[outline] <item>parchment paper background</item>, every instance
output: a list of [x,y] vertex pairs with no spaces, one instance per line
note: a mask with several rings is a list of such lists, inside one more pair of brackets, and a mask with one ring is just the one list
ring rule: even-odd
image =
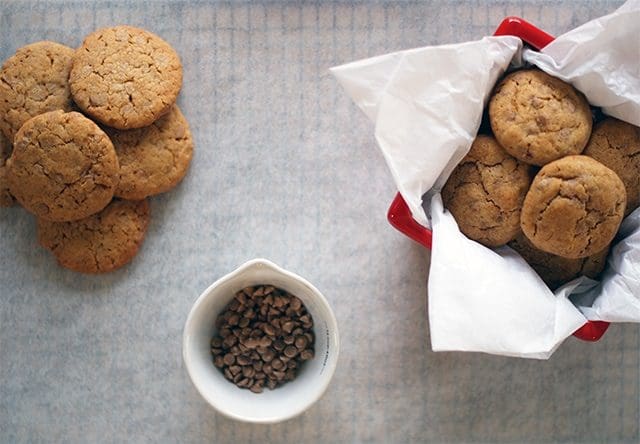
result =
[[[157,32],[178,50],[184,65],[184,86],[179,102],[195,133],[196,152],[190,173],[178,189],[152,200],[153,219],[140,255],[126,269],[103,276],[82,276],[57,267],[53,258],[36,244],[34,219],[18,208],[0,211],[0,442],[358,443],[453,442],[636,442],[640,439],[640,326],[627,324],[613,326],[597,344],[568,339],[549,361],[533,361],[474,354],[430,352],[425,313],[429,253],[393,230],[384,217],[395,190],[373,136],[373,126],[348,98],[326,69],[346,62],[411,47],[472,40],[491,34],[505,15],[519,15],[555,35],[615,9],[621,1],[566,1],[286,2],[74,2],[0,1],[0,59],[4,60],[24,44],[48,38],[75,47],[96,27],[127,23]],[[329,298],[339,322],[342,342],[340,363],[326,396],[300,417],[275,426],[254,426],[230,421],[209,408],[191,385],[181,359],[181,332],[193,300],[213,281],[245,261],[261,255],[309,279]]]

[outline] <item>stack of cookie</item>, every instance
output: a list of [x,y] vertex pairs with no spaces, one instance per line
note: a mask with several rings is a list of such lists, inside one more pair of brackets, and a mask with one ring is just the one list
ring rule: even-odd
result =
[[582,274],[594,278],[603,270],[610,245],[624,216],[640,205],[640,128],[609,117],[603,118],[592,131],[593,119],[591,109],[585,97],[570,85],[539,70],[525,69],[508,74],[496,87],[490,100],[488,110],[491,134],[478,135],[469,152],[452,173],[442,191],[444,205],[453,215],[465,235],[491,248],[507,244],[519,253],[552,289]]
[[56,43],[43,41],[23,47],[5,62],[0,74],[0,206],[10,206],[16,201],[38,218],[38,237],[41,244],[51,250],[62,266],[80,272],[95,273],[111,271],[129,262],[136,254],[143,240],[149,221],[149,206],[146,198],[169,190],[178,184],[186,173],[192,157],[193,144],[188,124],[175,103],[182,84],[182,67],[177,53],[161,38],[144,30],[126,26],[99,29],[88,36],[77,50]]

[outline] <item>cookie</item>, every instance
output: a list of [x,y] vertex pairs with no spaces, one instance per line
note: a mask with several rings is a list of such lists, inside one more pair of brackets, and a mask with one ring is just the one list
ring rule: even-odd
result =
[[150,217],[149,208],[146,200],[135,202],[115,199],[100,212],[84,219],[70,222],[53,222],[38,218],[38,238],[41,245],[51,251],[63,267],[82,273],[100,273],[112,271],[128,263],[135,256],[143,241]]
[[168,113],[149,126],[143,128],[131,130],[107,130],[116,150],[120,165],[120,180],[115,192],[116,196],[132,200],[137,200],[167,191],[177,185],[185,175],[191,161],[193,150],[193,143],[188,124],[178,107],[174,105]]
[[139,128],[149,125],[167,112],[175,102],[182,83],[182,68],[178,55],[169,44],[156,35],[144,30],[128,26],[118,26],[98,30],[88,36],[74,54],[69,80],[72,95],[77,105],[87,114],[106,125],[119,129]]
[[521,70],[513,73],[504,78],[496,87],[489,103],[489,116],[492,130],[498,142],[513,156],[527,163],[540,166],[565,156],[580,154],[588,142],[592,127],[592,117],[589,105],[584,96],[570,85],[539,70]]
[[10,207],[16,202],[9,190],[7,179],[7,175],[6,160],[10,157],[12,149],[12,145],[4,135],[0,133],[0,207]]
[[623,182],[613,171],[590,157],[579,155],[565,157],[545,165],[538,173],[534,179],[524,201],[521,216],[521,226],[524,233],[534,246],[546,252],[567,258],[576,259],[593,255],[603,250],[614,238],[624,214],[626,202],[626,194]]
[[533,176],[532,168],[511,156],[490,136],[479,135],[473,143],[470,150],[451,174],[442,191],[443,205],[452,213],[461,231],[468,237],[490,247],[502,246],[513,239],[520,230],[520,213],[523,200]]
[[627,195],[627,203],[625,215],[631,212],[640,205],[640,128],[614,118],[608,118],[597,124],[583,153],[597,160],[615,172],[624,183]]
[[608,247],[601,251],[595,254],[584,258],[576,259],[570,259],[551,254],[538,249],[521,233],[514,240],[508,243],[509,246],[519,253],[522,257],[536,272],[552,291],[573,279],[583,275],[595,279],[603,270],[606,264],[606,258],[609,251]]
[[7,176],[10,192],[27,210],[42,218],[53,221],[67,221],[81,219],[101,210],[109,203],[117,186],[119,167],[115,151],[111,142],[105,133],[93,122],[79,113],[75,112],[52,111],[35,117],[26,122],[16,134],[13,152],[7,163]]
[[21,126],[32,117],[49,111],[58,110],[71,111],[73,104],[68,82],[74,50],[66,46],[48,41],[41,41],[21,48],[3,64],[0,74],[0,130],[11,142]]

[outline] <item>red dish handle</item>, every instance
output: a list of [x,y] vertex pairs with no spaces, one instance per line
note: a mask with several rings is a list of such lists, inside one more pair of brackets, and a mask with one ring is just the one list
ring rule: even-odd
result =
[[387,216],[388,222],[399,231],[428,249],[432,248],[432,231],[422,226],[414,219],[408,206],[400,193],[397,193],[388,211]]
[[594,342],[599,340],[604,334],[607,330],[610,324],[609,322],[601,321],[588,321],[584,325],[574,332],[573,335],[577,338],[586,341]]
[[[413,218],[409,208],[401,194],[397,193],[388,210],[387,217],[391,225],[403,234],[431,250],[432,244],[432,231],[416,222]],[[519,37],[522,41],[535,49],[540,50],[554,40],[554,37],[541,30],[530,23],[518,17],[511,16],[504,19],[493,34],[497,36],[508,35]],[[603,336],[609,326],[609,322],[599,321],[588,321],[572,335],[584,341],[597,341]]]
[[509,35],[518,37],[525,43],[537,50],[540,50],[554,40],[554,37],[541,30],[530,23],[518,17],[511,16],[504,19],[493,34],[497,36]]

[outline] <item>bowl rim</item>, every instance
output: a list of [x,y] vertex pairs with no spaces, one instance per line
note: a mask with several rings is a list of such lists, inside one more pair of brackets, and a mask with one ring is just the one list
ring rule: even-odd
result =
[[[255,258],[245,262],[232,271],[213,282],[200,294],[191,307],[183,328],[182,349],[182,357],[190,380],[202,398],[217,411],[228,418],[242,422],[260,424],[274,424],[291,419],[303,413],[322,397],[326,391],[334,375],[340,352],[340,340],[337,319],[328,301],[317,288],[304,278],[279,266],[265,258]],[[276,417],[262,418],[256,418],[235,414],[228,411],[222,406],[208,393],[201,386],[199,380],[195,375],[191,365],[191,353],[187,344],[194,317],[206,300],[211,297],[214,289],[224,283],[235,278],[254,266],[265,266],[289,279],[295,280],[309,289],[326,310],[327,316],[325,320],[332,330],[332,336],[335,342],[334,358],[327,361],[326,376],[318,386],[316,393],[310,401],[301,405],[288,414]]]

